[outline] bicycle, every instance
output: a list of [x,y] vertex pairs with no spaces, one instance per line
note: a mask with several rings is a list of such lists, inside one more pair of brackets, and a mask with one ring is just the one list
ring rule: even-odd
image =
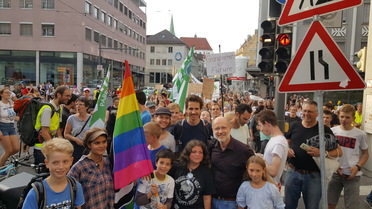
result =
[[9,164],[2,167],[0,167],[0,174],[5,173],[5,175],[4,176],[0,176],[0,182],[8,178],[17,174],[18,174],[18,169],[22,166],[24,166],[32,168],[37,172],[35,173],[42,173],[43,169],[45,169],[45,164],[43,163],[41,163],[37,165],[32,163],[33,164],[23,163],[29,159],[27,157],[18,159],[13,156],[11,156],[11,159]]

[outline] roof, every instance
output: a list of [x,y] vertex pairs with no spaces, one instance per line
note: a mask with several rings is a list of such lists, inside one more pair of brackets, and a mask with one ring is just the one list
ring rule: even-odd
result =
[[208,50],[212,51],[212,49],[208,42],[206,38],[190,37],[180,37],[180,38],[183,42],[187,44],[187,46],[191,48],[193,46],[195,46],[195,50]]
[[149,44],[181,44],[185,45],[186,44],[166,29],[154,35],[151,35],[147,36],[147,40],[146,43]]

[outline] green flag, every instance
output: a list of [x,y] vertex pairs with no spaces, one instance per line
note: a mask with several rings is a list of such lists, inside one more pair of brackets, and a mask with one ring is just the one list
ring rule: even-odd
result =
[[191,75],[192,63],[194,51],[194,45],[190,50],[188,55],[175,76],[172,81],[173,85],[171,98],[173,102],[179,104],[181,109],[181,112],[183,112],[185,107],[185,101],[187,94],[188,90],[188,86],[190,79]]
[[89,125],[90,128],[95,127],[97,127],[104,128],[105,124],[106,110],[106,101],[107,97],[109,80],[110,76],[110,65],[109,65],[106,77],[100,90],[99,98],[98,99],[96,105],[94,109],[94,114],[93,112],[92,118]]

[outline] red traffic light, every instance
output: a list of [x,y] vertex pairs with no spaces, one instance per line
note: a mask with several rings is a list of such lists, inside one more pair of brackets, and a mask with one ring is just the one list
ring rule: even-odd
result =
[[279,40],[280,45],[281,45],[285,46],[290,44],[291,42],[290,36],[287,34],[279,34],[277,38],[278,42]]

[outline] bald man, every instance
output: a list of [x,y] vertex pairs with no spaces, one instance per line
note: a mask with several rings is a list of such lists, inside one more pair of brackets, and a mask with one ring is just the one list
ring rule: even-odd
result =
[[237,209],[236,198],[238,190],[242,182],[243,175],[246,170],[246,165],[248,158],[254,155],[254,151],[249,148],[249,146],[231,137],[231,126],[228,120],[223,117],[218,117],[213,120],[212,127],[214,136],[217,141],[212,149],[211,157],[211,161],[214,181],[216,186],[216,195],[213,196],[212,203],[212,209]]

